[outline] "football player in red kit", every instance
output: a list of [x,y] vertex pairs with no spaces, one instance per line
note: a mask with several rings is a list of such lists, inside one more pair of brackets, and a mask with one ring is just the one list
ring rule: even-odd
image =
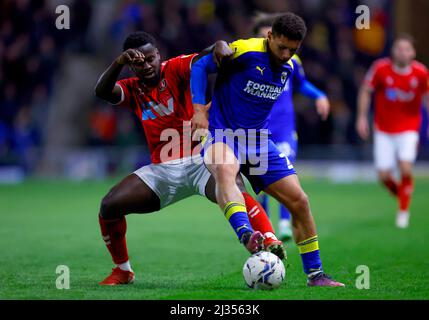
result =
[[[132,213],[148,213],[157,211],[167,206],[197,193],[216,203],[215,181],[204,165],[199,154],[200,149],[198,141],[192,141],[191,132],[191,120],[194,112],[190,94],[190,65],[197,54],[183,55],[161,62],[161,58],[153,37],[145,32],[135,32],[128,36],[124,43],[123,52],[100,77],[95,88],[96,95],[112,104],[128,108],[135,113],[140,120],[146,136],[151,154],[151,164],[138,169],[113,187],[102,200],[99,215],[99,220],[102,236],[116,266],[111,274],[100,284],[109,285],[125,284],[134,282],[134,274],[129,261],[126,243],[126,222],[125,215]],[[248,194],[241,183],[246,208],[252,215],[239,215],[235,208],[231,207],[226,216],[241,242],[249,252],[253,253],[263,249],[273,252],[283,258],[284,254],[283,245],[275,236],[272,226],[261,205]],[[136,76],[117,81],[124,65],[128,65]]]
[[[356,125],[357,130],[362,139],[367,139],[369,135],[368,113],[370,105],[371,94],[374,93],[374,122],[374,152],[375,164],[380,180],[384,185],[398,200],[399,208],[396,219],[396,225],[400,228],[406,228],[409,223],[409,209],[411,197],[413,190],[413,180],[412,169],[416,158],[421,122],[421,111],[422,101],[429,110],[429,80],[428,71],[425,66],[415,60],[415,50],[411,36],[404,34],[395,39],[391,53],[391,58],[384,58],[375,61],[369,70],[361,87],[358,99],[358,115]],[[393,171],[398,161],[401,180],[394,179]]]

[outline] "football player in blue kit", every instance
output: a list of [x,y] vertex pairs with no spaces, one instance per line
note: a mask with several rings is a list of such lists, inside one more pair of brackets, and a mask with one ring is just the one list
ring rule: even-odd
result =
[[[324,272],[320,256],[317,232],[307,196],[301,187],[295,171],[287,156],[282,153],[270,138],[268,129],[271,111],[275,102],[283,92],[293,70],[292,57],[301,44],[306,32],[306,27],[303,19],[292,13],[286,13],[276,17],[266,38],[256,38],[235,41],[229,45],[232,55],[217,65],[212,54],[201,56],[192,62],[191,79],[191,90],[194,113],[192,124],[195,133],[208,129],[208,133],[203,139],[202,155],[206,166],[216,180],[216,196],[219,205],[232,225],[237,225],[237,233],[246,232],[246,226],[241,223],[247,214],[243,196],[236,183],[236,177],[239,172],[243,173],[248,179],[256,193],[263,191],[273,197],[288,208],[291,213],[294,237],[300,252],[308,286],[323,286],[336,287],[345,285],[334,280]],[[210,110],[206,109],[206,91],[208,74],[218,72]]]
[[[325,93],[320,90],[307,80],[302,63],[297,54],[294,54],[291,59],[294,68],[291,76],[286,83],[285,89],[283,93],[275,102],[271,112],[271,118],[268,127],[271,133],[271,138],[276,144],[280,151],[284,153],[293,164],[297,156],[298,138],[295,125],[295,115],[293,101],[293,92],[296,91],[309,98],[315,100],[317,111],[323,120],[326,120],[329,114],[330,105]],[[290,220],[290,211],[284,206],[279,203],[279,225],[278,232],[279,238],[283,241],[289,241],[292,237],[292,230]],[[272,25],[275,15],[269,14],[261,14],[255,21],[253,32],[256,37],[265,38]],[[265,210],[269,215],[269,196],[263,192],[259,199]]]

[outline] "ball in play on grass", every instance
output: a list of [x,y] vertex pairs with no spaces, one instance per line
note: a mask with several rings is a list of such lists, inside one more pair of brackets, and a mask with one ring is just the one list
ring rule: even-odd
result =
[[245,263],[243,267],[243,276],[248,287],[254,289],[271,290],[279,287],[285,279],[285,268],[283,262],[275,255],[269,252],[261,251],[250,256]]

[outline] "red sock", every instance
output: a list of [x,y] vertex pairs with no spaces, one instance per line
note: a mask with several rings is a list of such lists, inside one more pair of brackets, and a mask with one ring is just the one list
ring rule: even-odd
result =
[[413,178],[409,176],[404,176],[406,177],[402,177],[402,179],[401,184],[400,184],[398,193],[399,197],[399,209],[402,211],[408,211],[412,193],[413,191]]
[[119,219],[111,220],[107,220],[99,216],[99,222],[103,239],[104,240],[109,251],[115,264],[120,264],[125,262],[129,260],[128,255],[125,236],[127,227],[125,216]]
[[260,203],[254,199],[251,195],[246,192],[242,192],[243,196],[245,200],[245,205],[246,205],[248,217],[252,227],[254,230],[259,231],[265,236],[269,238],[274,237],[275,239],[275,233],[271,223],[264,209]]
[[383,180],[383,183],[388,190],[393,194],[391,195],[398,196],[399,188],[399,186],[397,182],[391,177],[390,176],[387,180]]

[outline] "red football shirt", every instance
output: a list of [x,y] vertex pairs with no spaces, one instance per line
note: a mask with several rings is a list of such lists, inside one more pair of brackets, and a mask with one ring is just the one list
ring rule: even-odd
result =
[[151,154],[151,159],[152,163],[160,163],[192,155],[192,149],[199,143],[191,141],[191,128],[190,121],[193,115],[193,108],[190,91],[190,67],[192,59],[196,54],[190,55],[182,55],[163,62],[161,66],[161,79],[157,87],[150,89],[140,82],[137,77],[128,78],[117,81],[122,89],[122,98],[118,105],[130,108],[139,118],[143,127]]
[[389,133],[397,133],[407,131],[419,131],[421,123],[421,114],[422,96],[429,92],[429,78],[428,71],[425,66],[416,61],[412,61],[409,73],[403,74],[396,72],[390,58],[383,58],[375,61],[366,75],[364,82],[366,85],[374,90],[375,126],[378,130]]

